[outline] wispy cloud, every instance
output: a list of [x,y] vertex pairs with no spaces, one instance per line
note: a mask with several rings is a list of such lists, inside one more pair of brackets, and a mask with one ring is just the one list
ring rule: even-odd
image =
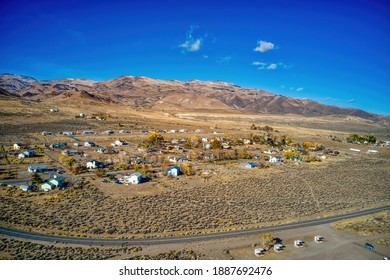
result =
[[267,63],[258,61],[254,61],[253,63],[252,61],[252,65],[258,66],[257,69],[260,70],[265,70],[263,69],[270,70],[275,70],[279,68],[283,69],[287,69],[291,68],[291,66],[286,65],[283,63]]
[[185,52],[196,52],[200,50],[202,46],[203,39],[202,36],[198,35],[196,31],[199,29],[199,26],[195,25],[191,25],[189,29],[186,33],[186,38],[185,42],[179,45],[178,47],[182,49]]
[[300,87],[295,90],[299,92],[304,90],[304,88],[302,87]]
[[267,66],[267,70],[274,70],[278,68],[278,65],[274,63],[271,63],[271,64]]
[[348,103],[354,103],[357,101],[355,99],[351,99],[344,102]]
[[266,52],[275,48],[275,45],[271,42],[263,41],[261,40],[257,42],[257,47],[253,50],[257,52],[262,52],[262,53]]
[[226,57],[221,57],[216,60],[216,63],[220,65],[228,65],[230,62],[232,58],[231,56],[224,56]]

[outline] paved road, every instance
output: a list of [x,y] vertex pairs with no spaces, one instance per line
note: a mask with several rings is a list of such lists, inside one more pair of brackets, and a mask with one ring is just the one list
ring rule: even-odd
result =
[[268,232],[280,231],[331,223],[340,220],[375,213],[384,210],[390,210],[390,205],[371,209],[363,210],[352,213],[331,217],[324,218],[320,219],[294,223],[268,227],[252,229],[241,230],[229,232],[224,232],[212,234],[203,234],[187,236],[170,237],[162,238],[134,239],[104,239],[82,238],[78,238],[55,236],[30,232],[26,232],[8,228],[0,227],[0,234],[20,238],[28,239],[34,241],[58,242],[71,244],[84,245],[107,246],[121,246],[128,245],[132,246],[164,244],[181,243],[197,241],[201,241],[225,238],[237,237]]

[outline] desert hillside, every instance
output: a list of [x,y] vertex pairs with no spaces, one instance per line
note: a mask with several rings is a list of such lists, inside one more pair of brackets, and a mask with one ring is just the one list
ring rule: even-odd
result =
[[58,102],[71,104],[77,102],[96,105],[100,103],[124,105],[136,108],[153,108],[157,110],[171,109],[182,110],[200,109],[211,110],[225,110],[238,112],[282,115],[291,114],[309,117],[315,117],[335,115],[340,116],[350,116],[377,121],[389,121],[388,117],[380,116],[357,109],[330,106],[311,100],[296,99],[273,94],[262,90],[243,88],[233,84],[220,81],[210,81],[204,82],[196,80],[184,82],[173,80],[160,80],[143,77],[124,76],[114,79],[101,82],[79,79],[67,79],[55,81],[39,81],[31,77],[9,74],[1,74],[0,79],[1,95],[14,96],[29,100]]

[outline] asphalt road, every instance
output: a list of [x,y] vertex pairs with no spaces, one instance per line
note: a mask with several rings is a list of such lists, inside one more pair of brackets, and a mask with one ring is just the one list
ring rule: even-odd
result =
[[293,229],[330,223],[340,220],[351,218],[374,213],[385,210],[390,210],[390,205],[387,206],[364,210],[337,216],[288,224],[253,229],[249,229],[227,232],[223,232],[212,234],[204,234],[184,236],[156,238],[138,239],[103,239],[83,238],[79,238],[56,236],[30,232],[21,231],[8,228],[0,227],[0,234],[12,237],[27,239],[33,241],[58,242],[63,243],[80,245],[109,246],[123,246],[127,245],[132,246],[165,244],[180,243],[218,239],[224,238],[239,237],[249,235],[258,234],[266,232],[273,232]]

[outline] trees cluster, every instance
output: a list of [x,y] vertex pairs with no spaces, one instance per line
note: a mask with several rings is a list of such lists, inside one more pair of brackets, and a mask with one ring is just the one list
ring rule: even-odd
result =
[[151,134],[150,134],[147,139],[146,139],[142,142],[137,145],[143,147],[147,148],[154,147],[160,147],[164,140],[164,138],[160,133],[156,132],[155,132]]
[[375,144],[377,140],[375,136],[372,134],[361,136],[357,134],[351,134],[346,138],[347,142],[354,143],[364,143]]
[[263,127],[259,126],[257,126],[254,124],[252,124],[250,128],[252,130],[262,130],[267,132],[271,132],[275,130],[271,127],[267,125]]

